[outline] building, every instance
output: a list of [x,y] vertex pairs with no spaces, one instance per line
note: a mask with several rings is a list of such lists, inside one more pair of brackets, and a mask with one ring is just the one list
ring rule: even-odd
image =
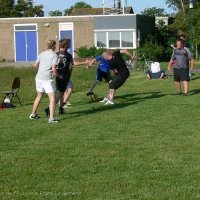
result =
[[156,16],[155,21],[157,27],[161,21],[165,26],[170,26],[168,25],[173,24],[174,19],[175,18],[171,17],[165,16],[167,17],[157,17]]
[[[105,8],[74,8],[71,13],[71,16],[78,16],[93,15],[104,15],[106,11],[105,12]],[[131,7],[125,7],[124,10],[124,14],[134,14],[133,8]],[[106,14],[113,14],[117,12],[116,10],[118,10],[117,8],[113,8],[109,10],[110,12]]]
[[0,18],[0,30],[1,34],[0,45],[0,60],[4,59],[10,61],[14,61],[18,62],[23,61],[34,61],[39,53],[44,50],[48,39],[54,39],[58,42],[59,39],[64,38],[68,39],[69,45],[69,52],[73,54],[74,57],[76,57],[74,50],[82,46],[92,46],[109,48],[136,49],[139,45],[139,41],[145,38],[149,34],[154,33],[155,23],[155,19],[156,18],[132,14],[125,15],[97,15],[77,16],[55,17],[44,17],[22,18]]

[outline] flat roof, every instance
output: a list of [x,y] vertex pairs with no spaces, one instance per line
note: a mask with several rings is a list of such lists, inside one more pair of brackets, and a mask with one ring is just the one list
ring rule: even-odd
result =
[[113,14],[111,15],[91,15],[75,16],[54,16],[50,17],[52,16],[44,17],[23,17],[7,18],[0,18],[0,22],[2,20],[13,20],[17,19],[15,20],[22,19],[57,19],[72,18],[86,18],[101,17],[117,16],[135,16],[140,14],[119,14],[115,15]]

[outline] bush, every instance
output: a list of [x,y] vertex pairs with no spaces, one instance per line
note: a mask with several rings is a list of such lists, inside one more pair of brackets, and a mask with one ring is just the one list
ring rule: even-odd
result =
[[168,61],[170,58],[172,51],[172,49],[169,45],[167,48],[165,44],[159,44],[154,36],[151,35],[147,37],[143,44],[137,51],[137,56],[141,58],[143,53],[148,60],[154,60],[152,59],[156,58],[160,61]]
[[97,56],[102,54],[103,52],[107,50],[108,49],[102,48],[97,48],[94,46],[91,47],[83,46],[79,48],[75,51],[75,52],[79,58],[93,58],[97,57]]
[[0,58],[0,62],[6,62],[6,59],[4,58]]

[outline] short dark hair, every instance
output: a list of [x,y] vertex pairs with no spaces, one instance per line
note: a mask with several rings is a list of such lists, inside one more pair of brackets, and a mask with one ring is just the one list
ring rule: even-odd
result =
[[156,57],[154,57],[153,60],[153,62],[158,62],[158,58]]
[[184,40],[182,38],[178,38],[176,42],[182,42],[180,43],[184,44]]
[[61,39],[59,42],[59,48],[68,48],[68,46],[67,39]]

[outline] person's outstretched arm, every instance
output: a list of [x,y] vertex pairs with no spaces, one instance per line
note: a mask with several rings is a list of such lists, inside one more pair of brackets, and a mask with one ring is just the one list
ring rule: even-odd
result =
[[74,66],[83,65],[88,65],[89,59],[84,60],[86,61],[74,61]]
[[121,54],[125,54],[129,56],[131,59],[132,62],[135,58],[134,56],[130,54],[128,50],[122,49],[124,50],[120,50],[120,51]]
[[91,67],[95,62],[96,64],[96,59],[94,59],[96,58],[92,59],[88,66],[85,67],[87,68]]

